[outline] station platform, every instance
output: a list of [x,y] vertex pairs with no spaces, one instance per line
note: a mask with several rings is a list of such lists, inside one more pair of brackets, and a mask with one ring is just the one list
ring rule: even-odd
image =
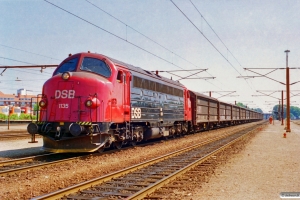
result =
[[10,124],[8,125],[7,123],[4,123],[0,124],[0,133],[4,133],[13,132],[19,131],[23,133],[23,132],[27,132],[27,128],[28,124]]
[[294,199],[300,199],[300,125],[300,121],[295,123],[291,121],[291,132],[286,133],[286,138],[282,137],[285,132],[283,124],[279,121],[275,121],[274,124],[269,124],[261,131],[256,134],[240,153],[236,154],[225,164],[218,167],[208,182],[203,184],[196,192],[189,197],[189,200],[208,199],[256,199],[284,199],[291,199],[291,196],[280,193],[285,192],[291,193]]
[[42,153],[44,152],[41,149],[43,142],[42,137],[36,137],[35,139],[36,143],[29,143],[31,140],[31,135],[27,132],[27,128],[28,124],[10,124],[9,129],[7,124],[1,124],[0,127],[0,134],[7,134],[11,133],[13,134],[17,133],[28,134],[28,138],[24,139],[20,139],[4,140],[0,140],[0,161],[7,159],[10,159],[23,156],[29,156]]

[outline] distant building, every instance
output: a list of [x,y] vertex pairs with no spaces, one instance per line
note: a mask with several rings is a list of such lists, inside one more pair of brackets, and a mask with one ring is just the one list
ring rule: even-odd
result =
[[31,98],[33,102],[33,105],[36,104],[36,95],[29,94],[29,91],[23,88],[18,90],[17,91],[17,95],[13,94],[4,94],[4,93],[0,91],[0,106],[7,106],[11,105],[12,106],[27,107],[31,107]]

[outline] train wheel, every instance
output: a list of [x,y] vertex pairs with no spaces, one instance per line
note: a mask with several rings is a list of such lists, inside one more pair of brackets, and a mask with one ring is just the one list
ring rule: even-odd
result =
[[104,152],[104,149],[106,148],[102,147],[97,150],[99,154],[100,153]]
[[121,149],[123,144],[123,142],[114,142],[114,145],[116,149]]
[[137,141],[131,141],[130,144],[135,147],[137,145]]

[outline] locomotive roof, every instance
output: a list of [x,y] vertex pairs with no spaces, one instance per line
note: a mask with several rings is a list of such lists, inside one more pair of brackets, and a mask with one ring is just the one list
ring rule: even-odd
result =
[[140,68],[142,67],[137,67],[130,64],[125,63],[116,59],[106,56],[108,58],[114,63],[125,67],[129,69],[131,71],[139,73],[150,77],[151,78],[152,78],[164,81],[169,83],[175,85],[182,87],[186,87],[183,84],[178,81],[172,80],[168,78],[162,76],[147,70]]

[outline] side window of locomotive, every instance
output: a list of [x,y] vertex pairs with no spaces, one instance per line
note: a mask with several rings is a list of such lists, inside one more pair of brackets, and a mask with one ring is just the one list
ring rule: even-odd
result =
[[76,58],[78,57],[74,58],[68,61],[63,63],[63,64],[59,66],[53,75],[54,75],[65,72],[70,71],[68,72],[75,71],[76,69],[76,67],[78,62],[78,58]]
[[168,94],[176,96],[183,97],[183,90],[171,87],[172,86],[167,86],[167,85],[156,82],[138,77],[136,76],[134,76],[133,79],[133,87],[135,87],[140,88],[157,92],[162,93]]
[[123,72],[122,71],[118,71],[117,78],[117,80],[119,83],[123,83]]
[[84,71],[87,71],[96,73],[105,77],[110,77],[111,75],[111,71],[109,67],[108,67],[104,61],[97,59],[93,58],[85,57],[81,65],[80,69]]

